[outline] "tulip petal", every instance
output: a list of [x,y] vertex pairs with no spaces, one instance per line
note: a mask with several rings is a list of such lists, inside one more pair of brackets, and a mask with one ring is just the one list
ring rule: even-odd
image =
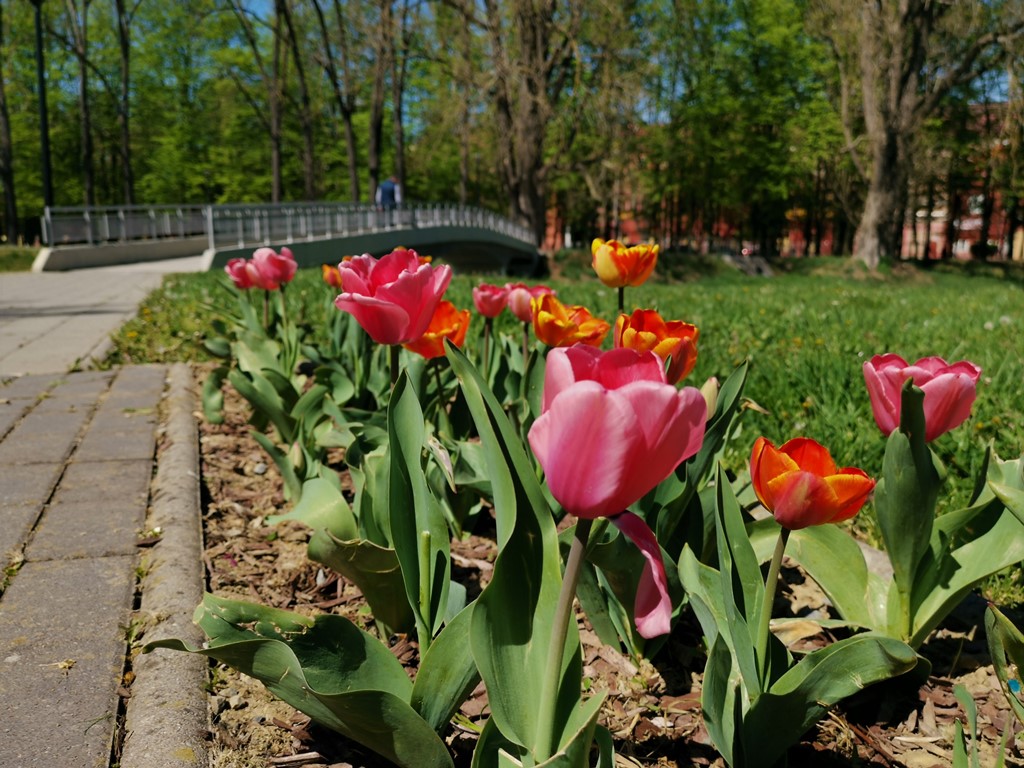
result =
[[635,414],[628,401],[606,390],[595,381],[579,382],[560,393],[551,403],[551,407],[535,421],[528,435],[529,443],[546,474],[547,482],[552,494],[567,511],[578,517],[593,518],[619,513],[637,498],[627,498],[622,489],[626,485],[632,486],[626,474],[628,467],[624,457],[629,456],[638,440],[633,425]]
[[365,295],[348,293],[344,293],[335,298],[335,306],[339,309],[353,315],[359,324],[377,344],[397,344],[410,339],[407,332],[409,324],[409,315],[403,307]]
[[976,381],[967,374],[941,374],[921,387],[924,393],[925,437],[926,441],[930,441],[960,425],[967,420],[976,397]]
[[634,615],[637,629],[640,635],[646,638],[651,638],[668,633],[670,629],[672,610],[661,549],[652,531],[641,518],[631,512],[624,512],[610,518],[611,522],[638,547],[646,561],[637,589],[634,610]]
[[836,474],[837,468],[829,452],[825,447],[813,440],[805,437],[800,437],[789,440],[778,449],[790,457],[800,469],[804,470],[823,477]]
[[774,500],[773,514],[776,520],[784,529],[795,530],[832,521],[839,512],[838,501],[835,491],[823,477],[804,471],[796,471],[773,479],[768,484]]
[[796,470],[798,466],[792,458],[778,450],[772,443],[763,437],[759,437],[755,442],[751,460],[751,476],[756,496],[761,503],[769,510],[774,509],[774,499],[769,484],[772,479]]
[[[700,392],[693,387],[680,390],[656,381],[637,381],[613,391],[615,395],[628,401],[633,415],[633,429],[639,438],[637,447],[623,458],[629,464],[630,485],[637,489],[632,503],[660,483],[674,471],[678,465],[698,451],[702,445],[706,420],[706,402]],[[648,353],[660,374],[661,368],[654,354]]]
[[875,486],[875,481],[861,470],[853,468],[847,468],[842,470],[837,474],[826,477],[825,481],[836,495],[838,507],[835,514],[828,522],[837,523],[853,518],[866,502]]

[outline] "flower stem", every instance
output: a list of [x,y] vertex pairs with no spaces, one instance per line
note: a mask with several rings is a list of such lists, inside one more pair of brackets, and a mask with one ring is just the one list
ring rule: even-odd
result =
[[523,329],[522,352],[523,360],[524,370],[525,372],[528,357],[529,335],[529,323],[523,322]]
[[270,292],[269,290],[264,290],[263,303],[263,317],[264,327],[269,334],[269,314]]
[[593,520],[579,518],[566,564],[552,628],[539,711],[537,747],[540,753],[536,755],[538,762],[546,761],[556,752],[558,735],[555,728],[555,713],[559,690],[566,637],[570,617],[574,617],[573,603]]
[[426,624],[430,616],[430,554],[431,532],[421,530],[418,541],[419,589],[419,610],[417,619],[418,638],[421,657],[428,651],[431,643],[431,628]]
[[489,317],[485,318],[484,333],[483,369],[482,370],[485,380],[488,378],[489,365],[490,337],[493,323],[493,319]]
[[399,372],[399,362],[400,346],[396,344],[392,344],[389,348],[389,361],[391,385],[392,389],[394,388],[397,383]]
[[755,648],[757,660],[760,664],[761,684],[763,690],[767,685],[768,663],[767,657],[769,626],[771,614],[778,580],[785,548],[790,534],[790,530],[782,527],[780,532],[766,578],[763,598],[757,631]]
[[624,314],[624,286],[618,286],[618,310],[619,314]]
[[444,405],[444,395],[441,374],[442,365],[446,358],[442,357],[431,360],[437,392],[439,408],[443,409]]

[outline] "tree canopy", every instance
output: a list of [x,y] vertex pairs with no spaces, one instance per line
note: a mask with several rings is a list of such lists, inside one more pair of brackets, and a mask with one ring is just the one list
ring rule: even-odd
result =
[[[918,211],[951,210],[967,191],[1001,203],[1015,227],[1022,188],[1020,56],[1013,45],[1024,28],[1021,0],[954,3],[826,0],[630,0],[592,3],[579,0],[196,0],[40,0],[55,205],[96,205],[310,200],[371,201],[379,180],[395,174],[412,201],[459,201],[506,212],[532,227],[540,243],[552,230],[588,237],[655,238],[667,246],[729,238],[773,254],[797,235],[805,252],[853,250],[871,264],[899,254],[901,226]],[[35,3],[0,0],[0,209],[7,239],[35,236],[43,203],[34,23]],[[979,104],[988,104],[993,118],[979,119]]]

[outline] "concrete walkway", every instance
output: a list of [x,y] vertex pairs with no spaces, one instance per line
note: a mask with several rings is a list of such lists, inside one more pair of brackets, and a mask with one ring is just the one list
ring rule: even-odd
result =
[[[185,655],[162,655],[156,664],[134,658],[138,639],[170,635],[197,640],[188,619],[202,592],[198,457],[191,381],[187,366],[133,366],[113,370],[69,372],[103,349],[110,332],[131,315],[147,292],[159,284],[161,271],[180,271],[192,262],[156,263],[61,273],[0,275],[0,703],[0,765],[21,768],[106,768],[113,765],[153,768],[207,765],[202,739],[205,726],[204,663]],[[158,432],[165,446],[157,461]]]
[[159,286],[164,273],[199,271],[201,256],[186,258],[118,266],[49,273],[0,273],[0,378],[26,374],[64,373],[77,368],[87,368],[93,359],[102,359],[109,347],[109,335],[136,311],[139,303],[150,291]]

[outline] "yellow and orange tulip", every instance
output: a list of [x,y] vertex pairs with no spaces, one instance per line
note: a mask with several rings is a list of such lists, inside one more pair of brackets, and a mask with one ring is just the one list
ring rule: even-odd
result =
[[658,258],[659,245],[643,244],[629,247],[615,240],[605,241],[601,239],[595,239],[592,244],[592,265],[602,283],[613,288],[642,285],[652,274]]
[[593,317],[585,307],[577,305],[564,305],[552,294],[545,294],[533,299],[532,304],[533,325],[536,337],[545,344],[551,347],[565,347],[580,343],[591,346],[600,347],[611,326],[601,319]]
[[694,325],[680,321],[665,321],[655,310],[636,310],[630,315],[620,315],[616,320],[613,338],[614,347],[631,349],[641,352],[652,351],[663,360],[671,360],[667,373],[668,383],[676,384],[692,372],[697,360],[697,344],[699,329]]

